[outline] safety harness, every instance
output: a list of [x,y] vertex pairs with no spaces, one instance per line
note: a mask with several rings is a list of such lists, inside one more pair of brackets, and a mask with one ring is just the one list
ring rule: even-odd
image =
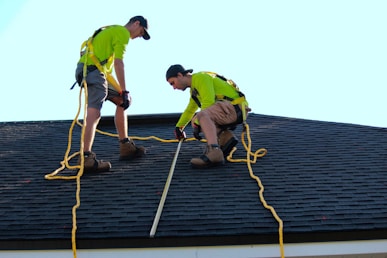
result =
[[94,65],[88,66],[88,72],[90,72],[96,69],[97,69],[106,76],[106,80],[121,94],[122,90],[119,84],[109,71],[107,71],[105,64],[108,63],[109,59],[115,58],[114,57],[114,55],[102,61],[99,61],[97,57],[95,56],[94,52],[94,48],[92,43],[95,37],[102,31],[107,28],[112,27],[110,26],[104,26],[95,31],[91,37],[87,40],[82,43],[80,53],[81,56],[85,55],[85,54],[93,61]]
[[[215,100],[225,100],[230,101],[233,106],[235,107],[237,114],[240,113],[242,118],[243,119],[238,119],[237,123],[241,123],[245,122],[247,117],[246,112],[247,107],[246,106],[246,100],[245,95],[241,92],[236,84],[233,80],[225,78],[225,77],[214,72],[204,72],[212,77],[216,77],[226,82],[230,85],[235,89],[239,96],[239,97],[234,99],[224,95],[220,95],[220,94],[215,95]],[[199,94],[199,93],[195,88],[192,92],[191,97],[196,103],[201,108],[201,104],[198,98]]]

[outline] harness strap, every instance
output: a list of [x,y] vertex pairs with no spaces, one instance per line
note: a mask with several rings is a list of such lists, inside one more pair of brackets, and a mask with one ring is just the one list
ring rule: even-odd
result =
[[107,72],[105,66],[102,66],[98,59],[94,54],[94,49],[91,41],[92,41],[93,38],[90,38],[87,43],[87,46],[89,49],[88,53],[90,58],[93,62],[99,71],[105,74],[107,81],[119,92],[123,91],[122,90],[119,84],[111,74],[112,73]]
[[201,104],[198,98],[199,92],[198,93],[197,89],[194,89],[192,92],[191,97],[199,107],[200,108],[201,108]]
[[[233,87],[238,92],[239,96],[239,97],[234,99],[224,95],[217,95],[215,96],[215,100],[225,100],[230,101],[232,105],[240,107],[240,108],[242,115],[242,122],[243,124],[246,120],[247,116],[246,112],[247,112],[246,100],[245,96],[239,89],[234,81],[230,79],[225,78],[225,77],[214,72],[204,72],[206,73],[213,77],[216,77],[226,82]],[[201,104],[198,98],[199,93],[195,88],[192,92],[191,96],[198,106],[201,107]]]
[[222,99],[230,101],[234,106],[238,104],[241,108],[243,120],[243,122],[245,122],[247,117],[246,110],[246,100],[245,95],[241,92],[236,84],[233,80],[225,78],[225,77],[214,72],[205,72],[208,74],[212,76],[214,76],[226,82],[235,88],[239,95],[239,98],[233,99],[227,96],[221,95],[216,95],[216,99],[222,100]]
[[106,79],[110,85],[111,84],[119,93],[123,92],[119,84],[113,76],[107,71],[105,66],[103,65],[107,63],[107,60],[100,62],[96,56],[94,54],[94,49],[92,43],[93,40],[96,35],[103,30],[109,26],[105,26],[107,27],[102,27],[95,31],[93,35],[87,40],[82,43],[81,48],[81,55],[86,54],[88,54],[88,56],[93,62],[97,69],[106,76]]

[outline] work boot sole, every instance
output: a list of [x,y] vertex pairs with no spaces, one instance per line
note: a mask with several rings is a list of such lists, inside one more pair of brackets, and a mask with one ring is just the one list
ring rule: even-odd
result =
[[208,158],[208,157],[204,155],[200,157],[205,163],[200,165],[198,164],[190,163],[192,168],[199,168],[197,169],[204,168],[209,168],[224,165],[225,163],[225,161],[223,160],[219,162],[211,162]]
[[84,173],[96,173],[105,172],[109,172],[111,168],[111,163],[105,164],[107,166],[102,167],[98,165],[100,164],[96,161],[94,165],[94,167],[90,168],[84,168]]

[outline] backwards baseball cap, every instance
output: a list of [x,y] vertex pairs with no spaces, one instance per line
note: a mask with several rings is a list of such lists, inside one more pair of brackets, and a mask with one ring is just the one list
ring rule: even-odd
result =
[[144,33],[143,37],[145,40],[149,40],[150,38],[150,36],[148,32],[147,33],[148,25],[147,19],[146,19],[142,16],[135,16],[133,17],[129,20],[130,23],[134,22],[139,21],[139,23],[144,29]]
[[193,71],[193,69],[191,69],[185,70],[183,66],[179,64],[175,64],[175,65],[170,66],[166,73],[166,80],[167,80],[172,77],[177,77],[178,73],[182,73],[184,75],[188,73],[192,73]]

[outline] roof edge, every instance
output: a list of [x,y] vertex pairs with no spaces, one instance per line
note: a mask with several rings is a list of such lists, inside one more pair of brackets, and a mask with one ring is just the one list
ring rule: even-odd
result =
[[[78,249],[94,249],[117,248],[146,248],[199,246],[250,245],[279,244],[278,234],[262,234],[260,235],[244,235],[222,236],[163,237],[147,238],[111,238],[89,239],[79,238],[76,240]],[[361,231],[323,232],[301,233],[284,233],[284,244],[299,243],[305,243],[353,241],[380,240],[386,240],[387,230],[365,230]],[[0,250],[38,250],[67,249],[71,248],[71,239],[33,239],[29,240],[25,239],[16,239],[12,240],[0,241]]]

